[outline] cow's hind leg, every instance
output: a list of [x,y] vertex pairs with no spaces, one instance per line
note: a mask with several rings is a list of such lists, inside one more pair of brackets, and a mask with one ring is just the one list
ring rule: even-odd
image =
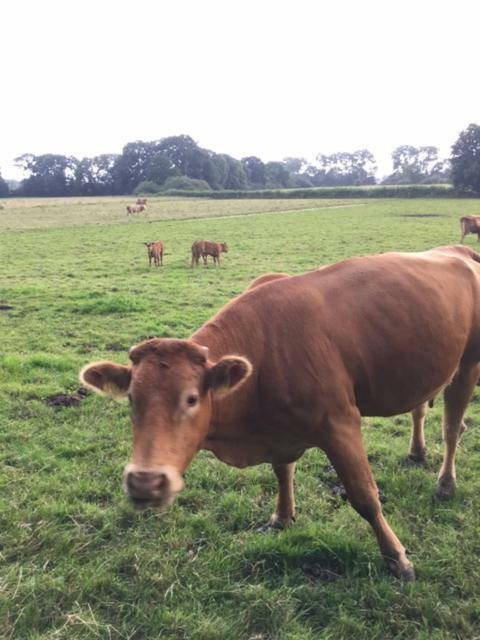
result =
[[427,411],[428,403],[426,402],[412,410],[412,421],[413,423],[408,458],[415,462],[421,463],[425,462],[425,454],[424,423]]
[[445,388],[444,396],[443,436],[445,449],[443,462],[438,477],[436,493],[437,497],[441,499],[449,498],[454,494],[456,485],[455,457],[456,449],[459,437],[464,430],[463,415],[473,392],[479,376],[479,367],[478,363],[462,365],[450,385]]
[[391,529],[383,515],[376,485],[372,475],[362,441],[360,426],[360,416],[342,421],[335,419],[326,431],[321,445],[330,459],[346,489],[349,501],[353,507],[363,518],[367,520],[373,529],[383,556],[390,570],[397,576],[407,581],[415,580],[415,573],[412,565],[406,556],[405,549]]
[[275,510],[270,519],[269,526],[277,528],[284,528],[290,524],[294,519],[295,513],[295,506],[293,482],[295,467],[295,462],[288,464],[282,464],[272,465],[273,470],[277,478],[279,491],[277,498]]

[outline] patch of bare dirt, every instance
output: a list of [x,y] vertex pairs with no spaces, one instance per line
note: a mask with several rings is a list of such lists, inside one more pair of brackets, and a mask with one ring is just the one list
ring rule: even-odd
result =
[[45,402],[48,406],[57,407],[67,407],[78,406],[82,400],[84,400],[88,392],[84,387],[78,389],[76,393],[72,394],[60,394],[51,396],[46,399]]

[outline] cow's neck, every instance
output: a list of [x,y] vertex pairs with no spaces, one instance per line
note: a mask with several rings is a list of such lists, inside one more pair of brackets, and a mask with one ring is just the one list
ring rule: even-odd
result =
[[222,399],[212,398],[212,415],[209,432],[202,447],[212,451],[225,462],[241,467],[264,461],[265,456],[255,438],[251,439],[249,417],[253,403],[256,373],[258,371],[262,355],[258,345],[263,343],[257,333],[257,340],[251,341],[251,325],[245,319],[245,326],[240,326],[244,323],[236,317],[235,325],[228,316],[213,319],[194,334],[191,339],[199,345],[208,347],[210,359],[215,362],[224,356],[231,354],[240,355],[247,358],[253,366],[254,371],[250,379],[239,389]]

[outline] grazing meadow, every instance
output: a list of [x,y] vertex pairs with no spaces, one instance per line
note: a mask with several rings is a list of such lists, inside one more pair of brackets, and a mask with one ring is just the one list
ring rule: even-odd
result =
[[[127,405],[79,390],[78,370],[90,360],[107,359],[126,364],[129,346],[149,337],[187,337],[260,273],[279,271],[294,274],[353,256],[393,250],[419,250],[459,242],[459,216],[480,214],[479,200],[240,200],[150,199],[147,211],[128,220],[125,206],[133,201],[120,198],[0,200],[0,638],[19,639],[205,640],[474,639],[480,635],[480,386],[466,413],[467,426],[457,456],[458,491],[452,501],[440,502],[434,498],[435,481],[442,457],[440,397],[426,418],[427,462],[423,467],[407,464],[410,416],[364,419],[364,439],[387,519],[408,550],[417,571],[417,582],[405,585],[388,574],[369,527],[343,499],[341,487],[323,452],[311,450],[299,461],[296,474],[297,521],[284,532],[260,532],[273,510],[277,482],[268,464],[241,471],[227,466],[201,451],[185,474],[186,487],[168,512],[135,511],[124,498],[119,480],[130,451],[131,437]],[[229,243],[220,268],[190,268],[190,246],[197,238]],[[165,243],[164,267],[149,268],[144,243],[159,240]],[[476,247],[476,237],[467,236],[466,244]]]

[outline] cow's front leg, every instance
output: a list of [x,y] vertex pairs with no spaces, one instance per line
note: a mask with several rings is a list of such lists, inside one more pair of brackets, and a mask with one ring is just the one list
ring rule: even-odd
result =
[[293,482],[295,467],[295,463],[273,465],[272,467],[278,481],[278,493],[275,510],[270,519],[269,526],[276,528],[286,528],[295,518],[295,504]]
[[405,549],[393,532],[382,514],[377,488],[371,472],[362,441],[359,415],[342,418],[338,417],[330,423],[323,435],[321,446],[325,451],[338,474],[346,489],[349,501],[353,507],[363,518],[367,520],[373,529],[383,556],[390,570],[397,576],[407,581],[415,580],[415,573],[412,565],[406,556]]

